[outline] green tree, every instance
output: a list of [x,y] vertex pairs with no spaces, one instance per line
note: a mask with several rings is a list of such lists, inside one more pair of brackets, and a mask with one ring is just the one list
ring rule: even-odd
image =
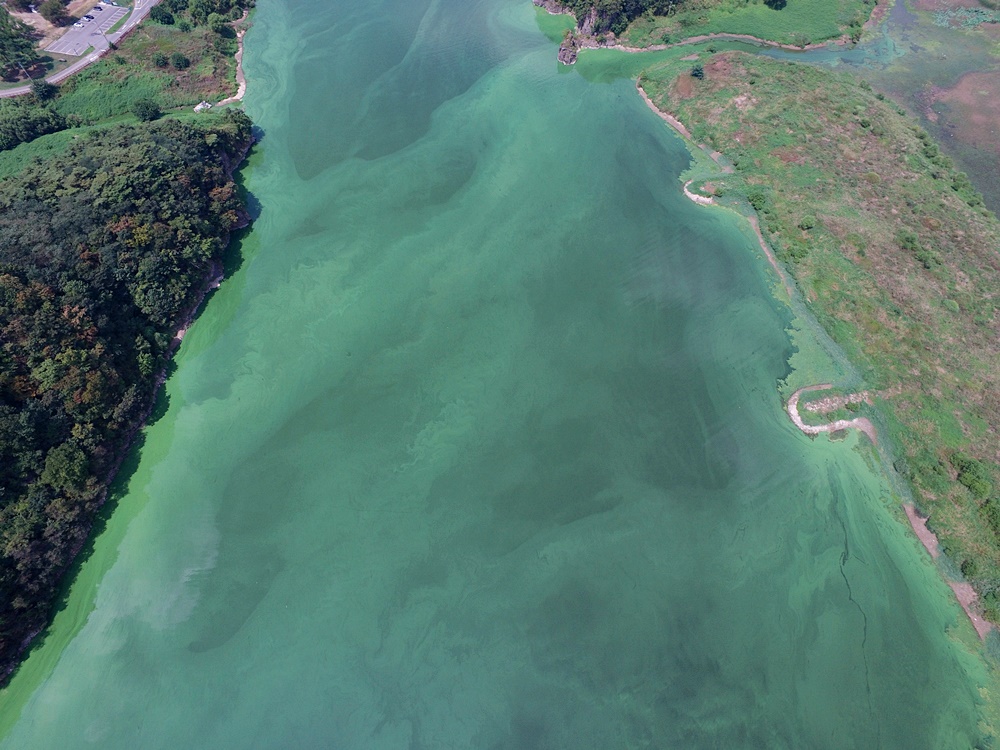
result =
[[165,25],[173,25],[175,21],[173,14],[166,8],[161,5],[156,5],[150,11],[150,18],[156,22]]
[[86,455],[74,441],[67,441],[51,449],[47,456],[41,480],[58,490],[78,491],[83,488],[89,473],[89,463]]
[[160,107],[152,100],[147,98],[143,98],[135,101],[132,105],[132,111],[140,121],[147,122],[154,120],[160,117],[161,113]]
[[170,60],[171,64],[175,69],[180,70],[188,68],[190,64],[190,60],[180,52],[176,52],[171,55]]
[[55,85],[50,83],[42,78],[32,81],[31,88],[32,93],[38,102],[45,102],[54,99],[58,94],[59,88]]
[[65,129],[66,123],[62,116],[46,108],[41,107],[27,101],[1,100],[0,105],[0,151],[11,149],[22,143],[31,141],[40,136]]
[[212,31],[217,34],[224,35],[228,33],[232,33],[232,29],[229,25],[227,18],[217,13],[210,13],[207,18],[207,24]]
[[46,0],[38,7],[38,13],[55,26],[63,26],[69,21],[70,17],[66,9],[61,0]]
[[29,27],[11,16],[5,8],[0,7],[0,72],[6,76],[33,62],[37,57],[31,37],[32,31]]

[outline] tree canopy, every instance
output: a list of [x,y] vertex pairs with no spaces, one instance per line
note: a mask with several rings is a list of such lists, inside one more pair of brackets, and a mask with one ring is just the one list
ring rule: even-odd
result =
[[230,172],[251,141],[249,118],[238,111],[195,124],[169,120],[138,126],[118,125],[81,137],[60,156],[33,163],[20,174],[0,182],[0,655],[9,662],[27,637],[45,623],[61,575],[82,544],[110,479],[133,433],[147,412],[173,336],[220,258],[230,234],[246,217]]
[[0,7],[0,72],[3,76],[7,76],[34,61],[36,56],[33,42],[31,38],[32,31],[28,26],[11,16],[5,8]]

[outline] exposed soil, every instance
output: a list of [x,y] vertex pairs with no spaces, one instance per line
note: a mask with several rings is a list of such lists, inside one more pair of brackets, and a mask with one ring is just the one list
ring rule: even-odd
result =
[[787,411],[794,424],[804,433],[813,435],[825,432],[835,432],[851,428],[858,429],[866,434],[873,443],[877,444],[877,433],[873,424],[866,417],[860,417],[849,420],[839,420],[823,425],[809,425],[804,423],[798,412],[798,402],[802,395],[808,392],[828,389],[833,386],[830,384],[821,384],[798,389],[792,395],[786,404]]
[[[967,615],[980,638],[985,639],[988,633],[994,628],[994,624],[982,618],[976,610],[977,594],[969,583],[948,581],[948,585],[953,591],[960,605]],[[937,537],[927,526],[927,518],[920,516],[913,505],[904,504],[903,508],[914,532],[931,557],[935,559],[940,556],[939,542]]]

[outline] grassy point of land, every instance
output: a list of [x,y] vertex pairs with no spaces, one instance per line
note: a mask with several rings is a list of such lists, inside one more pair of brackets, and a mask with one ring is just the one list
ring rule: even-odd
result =
[[[794,276],[807,305],[835,341],[860,368],[896,457],[895,470],[907,480],[946,552],[979,592],[987,616],[1000,620],[1000,473],[997,432],[1000,427],[1000,221],[983,207],[981,197],[922,130],[896,106],[853,78],[816,68],[729,51],[693,61],[675,58],[655,64],[641,76],[640,86],[660,109],[676,116],[689,128],[695,141],[729,156],[737,171],[710,180],[725,202],[743,195],[758,212],[765,235]],[[851,417],[854,406],[826,415],[826,419]]]
[[667,16],[657,16],[647,13],[633,21],[620,39],[624,44],[640,47],[676,42],[691,37],[716,34],[747,35],[783,44],[803,46],[847,35],[857,40],[874,7],[874,0],[790,0],[778,9],[777,4],[749,3],[739,0],[715,0],[711,2],[697,2],[682,4],[679,11]]
[[236,92],[236,63],[234,58],[238,45],[234,29],[223,35],[206,26],[196,26],[185,31],[178,25],[162,25],[148,20],[121,42],[118,48],[64,83],[52,107],[62,115],[79,117],[84,123],[95,123],[129,112],[138,100],[151,100],[164,110],[193,106],[204,100],[214,103]]
[[785,46],[802,48],[819,44],[828,40],[859,41],[875,6],[876,0],[679,0],[670,3],[651,0],[637,0],[619,5],[598,0],[535,0],[536,4],[573,13],[580,26],[565,40],[580,46],[616,44],[633,49],[659,49],[679,43],[716,37],[735,36]]

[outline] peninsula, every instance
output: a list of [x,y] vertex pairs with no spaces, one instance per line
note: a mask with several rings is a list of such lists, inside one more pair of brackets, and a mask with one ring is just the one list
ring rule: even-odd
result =
[[[570,64],[579,50],[591,47],[676,52],[650,64],[639,76],[639,92],[693,147],[724,156],[734,170],[703,171],[683,187],[693,201],[726,206],[760,222],[766,253],[790,274],[810,311],[861,371],[873,399],[846,400],[831,415],[835,424],[860,426],[874,441],[876,422],[882,446],[945,553],[978,595],[960,597],[981,635],[987,631],[977,618],[1000,622],[1000,456],[997,452],[1000,423],[1000,225],[974,184],[912,116],[864,79],[801,63],[717,48],[726,42],[747,40],[809,48],[825,40],[837,46],[851,45],[876,30],[888,8],[865,2],[814,3],[810,0],[742,2],[703,0],[619,4],[578,0],[559,5],[537,2],[552,12],[572,12],[579,21],[564,37],[559,59]],[[797,408],[811,394],[804,388],[789,398],[788,413],[810,435],[830,428],[809,423]],[[976,19],[995,20],[988,0]]]

